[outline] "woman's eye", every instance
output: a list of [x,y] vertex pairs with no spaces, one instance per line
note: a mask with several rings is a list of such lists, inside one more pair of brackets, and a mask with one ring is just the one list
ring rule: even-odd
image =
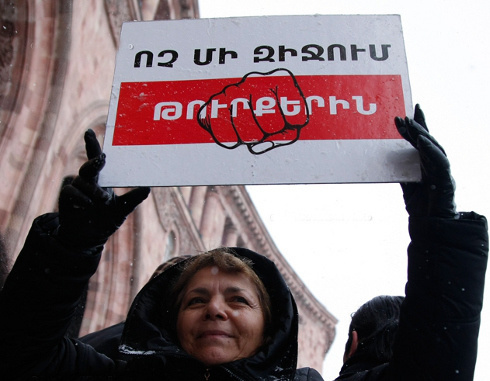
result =
[[199,297],[193,297],[195,298],[191,298],[187,303],[187,306],[195,305],[196,304],[200,304],[205,302],[203,298]]
[[233,302],[241,303],[249,305],[247,304],[249,304],[247,299],[243,297],[239,296],[234,296],[232,299]]

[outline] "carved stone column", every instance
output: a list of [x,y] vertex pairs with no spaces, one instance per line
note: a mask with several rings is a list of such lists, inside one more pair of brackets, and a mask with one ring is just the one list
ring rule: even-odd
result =
[[225,225],[223,237],[223,245],[229,247],[233,247],[237,246],[238,238],[239,234],[237,229],[230,220],[227,220],[226,224]]
[[207,192],[204,207],[200,228],[202,239],[207,250],[215,248],[222,245],[222,239],[224,227],[224,223],[226,218],[223,208],[220,201],[218,192],[214,187],[210,187]]
[[203,207],[206,194],[207,190],[207,186],[197,186],[192,188],[189,204],[189,209],[191,213],[193,221],[194,221],[195,225],[199,228],[201,224],[201,220],[203,211]]

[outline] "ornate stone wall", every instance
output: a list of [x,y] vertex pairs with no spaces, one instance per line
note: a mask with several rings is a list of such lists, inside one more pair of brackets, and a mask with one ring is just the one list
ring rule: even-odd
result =
[[[0,2],[1,23],[0,34],[0,175],[2,179],[0,190],[0,230],[5,239],[7,252],[12,260],[19,251],[34,217],[56,209],[58,193],[63,177],[76,174],[77,169],[84,160],[83,133],[88,128],[93,128],[102,139],[109,103],[119,31],[123,21],[199,17],[197,0],[18,0],[13,2]],[[135,212],[107,244],[100,267],[90,282],[80,332],[84,334],[123,320],[134,296],[147,281],[156,267],[167,259],[181,254],[192,254],[221,245],[248,247],[267,256],[276,262],[296,298],[300,314],[300,351],[299,366],[310,366],[321,369],[324,356],[334,339],[336,320],[310,293],[277,249],[259,217],[245,188],[241,186],[214,187],[180,187],[154,188],[149,198]]]

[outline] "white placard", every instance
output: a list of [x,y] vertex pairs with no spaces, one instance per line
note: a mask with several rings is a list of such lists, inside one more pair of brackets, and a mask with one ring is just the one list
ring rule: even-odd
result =
[[175,186],[198,185],[383,182],[417,181],[420,177],[417,152],[397,134],[393,118],[412,114],[412,103],[400,17],[395,15],[315,15],[131,22],[123,24],[115,72],[104,146],[108,162],[99,179],[103,186]]

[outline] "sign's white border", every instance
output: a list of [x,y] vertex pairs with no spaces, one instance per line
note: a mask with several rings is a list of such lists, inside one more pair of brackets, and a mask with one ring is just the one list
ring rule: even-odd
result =
[[[138,22],[130,22],[123,24],[115,71],[103,151],[107,154],[107,164],[100,177],[101,185],[118,187],[144,185],[155,186],[257,184],[394,182],[419,180],[420,174],[416,151],[404,140],[368,140],[298,141],[291,145],[279,148],[262,155],[252,155],[245,149],[226,150],[215,144],[156,145],[144,146],[112,146],[121,82],[171,81],[195,79],[238,78],[251,71],[266,72],[282,66],[299,75],[383,75],[390,74],[401,75],[407,116],[411,116],[413,108],[400,17],[396,15],[317,15],[313,16],[279,16]],[[282,62],[254,62],[254,48],[263,45],[274,47],[281,45],[299,49],[310,42],[327,47],[332,44],[355,45],[359,47],[390,44],[390,59],[381,62],[363,59],[358,60],[305,62],[300,59],[287,59]],[[178,51],[178,59],[171,68],[163,68],[156,65],[139,71],[134,68],[135,53],[143,50],[159,52],[165,49]],[[221,48],[235,51],[238,59],[228,59],[225,64],[212,63],[205,66],[195,66],[193,55],[196,49]]]

